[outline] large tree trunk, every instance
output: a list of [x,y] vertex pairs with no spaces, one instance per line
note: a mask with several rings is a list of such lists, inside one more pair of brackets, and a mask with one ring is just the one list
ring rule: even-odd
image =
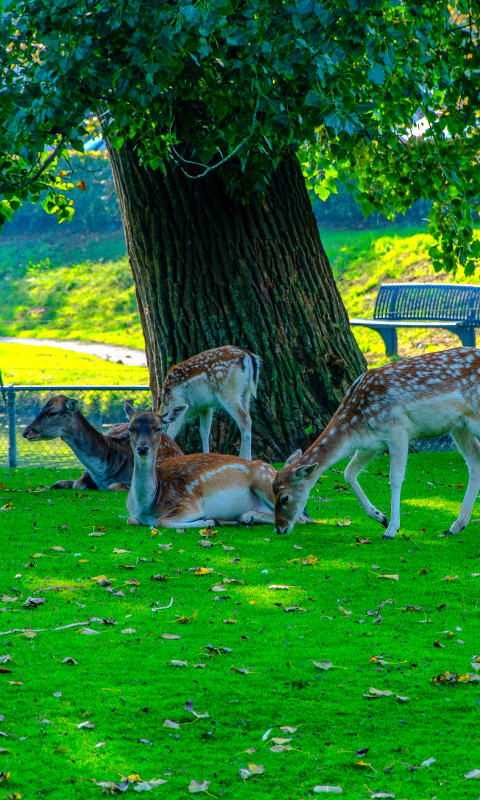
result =
[[[199,180],[188,179],[178,167],[167,165],[166,174],[141,167],[130,142],[119,151],[108,148],[124,225],[128,253],[133,274],[145,340],[154,407],[158,407],[163,381],[169,366],[207,349],[232,343],[260,355],[263,361],[258,398],[252,405],[253,428],[252,443],[254,454],[279,462],[300,446],[303,450],[324,427],[337,408],[349,384],[367,368],[349,327],[347,315],[322,244],[297,157],[288,155],[272,177],[265,196],[255,195],[244,205],[229,197],[215,170]],[[239,444],[239,431],[231,421],[220,418],[212,429],[211,449],[234,453]],[[183,441],[189,449],[201,450],[199,435],[191,431]]]

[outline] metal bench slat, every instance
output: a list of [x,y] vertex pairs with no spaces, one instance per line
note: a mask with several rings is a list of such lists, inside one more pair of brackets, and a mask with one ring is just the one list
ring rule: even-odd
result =
[[379,320],[410,320],[463,321],[472,324],[480,323],[480,286],[470,285],[407,284],[383,284],[380,288],[376,301],[373,318]]

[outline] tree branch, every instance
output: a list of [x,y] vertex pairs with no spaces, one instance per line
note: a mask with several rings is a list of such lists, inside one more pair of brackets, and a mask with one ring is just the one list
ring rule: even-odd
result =
[[60,149],[62,148],[67,138],[65,135],[62,135],[60,142],[57,146],[52,152],[45,160],[42,166],[35,175],[27,180],[17,188],[21,190],[31,183],[37,180],[55,158]]

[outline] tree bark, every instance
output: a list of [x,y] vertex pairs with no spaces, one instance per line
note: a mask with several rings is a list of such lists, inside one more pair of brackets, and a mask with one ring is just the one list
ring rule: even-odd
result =
[[[352,381],[367,368],[350,329],[348,318],[321,241],[297,157],[289,154],[274,173],[264,196],[254,195],[245,205],[230,197],[216,170],[197,180],[190,179],[177,167],[167,163],[165,173],[141,167],[131,141],[119,150],[109,149],[145,340],[154,408],[159,406],[162,384],[169,366],[202,351],[231,343],[260,355],[263,361],[257,402],[252,402],[253,433],[252,444],[254,455],[280,462],[297,448],[305,449],[327,424]],[[220,415],[212,428],[211,447],[222,452],[237,452],[240,433],[232,421]],[[191,430],[182,441],[190,450],[202,450],[198,433]]]

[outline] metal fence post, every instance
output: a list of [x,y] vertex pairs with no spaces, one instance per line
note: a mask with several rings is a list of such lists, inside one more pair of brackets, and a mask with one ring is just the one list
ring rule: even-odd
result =
[[9,450],[9,468],[17,468],[17,454],[16,431],[16,394],[13,387],[9,385],[7,394],[8,402],[7,400],[8,410],[8,428]]

